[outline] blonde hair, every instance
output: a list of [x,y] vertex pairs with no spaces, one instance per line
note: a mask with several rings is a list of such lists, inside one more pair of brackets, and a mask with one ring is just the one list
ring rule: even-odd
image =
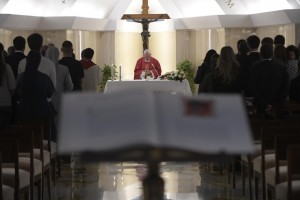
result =
[[221,79],[221,82],[227,84],[231,83],[236,77],[238,73],[239,69],[239,65],[236,59],[236,57],[234,53],[232,48],[230,46],[226,46],[221,49],[220,55],[217,61],[217,65],[214,71],[214,74],[215,78],[220,79]]

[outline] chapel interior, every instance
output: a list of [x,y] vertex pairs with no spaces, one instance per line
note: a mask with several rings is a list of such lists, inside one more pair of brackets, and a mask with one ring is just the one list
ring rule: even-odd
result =
[[[188,60],[193,64],[195,71],[202,63],[206,53],[210,49],[214,49],[219,53],[222,47],[230,45],[237,54],[237,40],[246,39],[251,35],[256,35],[261,39],[265,37],[273,38],[277,35],[283,35],[285,39],[285,44],[298,46],[300,42],[300,0],[183,0],[148,0],[149,6],[149,13],[167,13],[171,19],[161,19],[149,24],[149,48],[153,56],[158,59],[162,68],[162,74],[176,70],[176,65],[184,60]],[[60,50],[62,43],[66,40],[72,41],[76,60],[80,60],[82,50],[89,47],[96,51],[93,60],[98,66],[111,65],[122,66],[122,80],[133,80],[135,66],[137,59],[143,55],[143,42],[141,37],[142,25],[131,20],[120,20],[124,14],[140,14],[143,0],[0,0],[0,41],[6,49],[13,44],[13,40],[17,35],[26,38],[33,33],[41,34],[45,45],[52,43]],[[147,199],[143,194],[143,181],[147,175],[148,168],[147,162],[126,160],[119,161],[86,161],[79,152],[61,156],[57,152],[52,170],[43,175],[42,182],[44,200],[113,200],[138,200]],[[250,155],[242,155],[242,159],[236,159],[239,155],[234,155],[229,159],[220,160],[216,159],[198,159],[178,162],[168,161],[159,162],[159,173],[164,181],[164,200],[221,200],[276,199],[274,186],[268,193],[263,193],[264,188],[261,182],[260,175],[253,172],[249,179],[249,173],[253,164]],[[260,116],[254,116],[250,109],[245,111],[252,131],[258,132],[264,127],[299,127],[299,108],[294,105],[287,110],[286,118],[292,122],[283,122],[275,117],[266,121],[274,121],[264,123]],[[40,199],[38,186],[33,189],[32,199]],[[0,200],[9,200],[14,198],[3,197],[0,193]],[[21,191],[19,199],[28,199]],[[29,52],[28,44],[26,44],[25,55]],[[253,143],[256,149],[258,144],[253,137]],[[196,90],[192,95],[197,96]],[[300,183],[298,183],[298,196]]]

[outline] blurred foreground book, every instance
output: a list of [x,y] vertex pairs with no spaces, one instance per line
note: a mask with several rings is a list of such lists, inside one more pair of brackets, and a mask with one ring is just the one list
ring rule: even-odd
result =
[[90,93],[71,93],[64,96],[62,102],[58,133],[58,151],[62,154],[74,152],[101,152],[112,151],[116,152],[131,149],[168,148],[204,154],[232,154],[251,153],[253,150],[253,143],[247,117],[243,103],[242,97],[238,95],[210,95],[190,96],[190,97],[166,93],[138,91],[128,91],[108,94]]

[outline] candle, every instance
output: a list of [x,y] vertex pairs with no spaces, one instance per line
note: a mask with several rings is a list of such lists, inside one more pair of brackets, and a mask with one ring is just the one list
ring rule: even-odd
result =
[[114,78],[114,65],[112,63],[111,68],[111,79],[113,82]]
[[121,64],[119,67],[119,80],[120,82],[122,78],[121,77]]

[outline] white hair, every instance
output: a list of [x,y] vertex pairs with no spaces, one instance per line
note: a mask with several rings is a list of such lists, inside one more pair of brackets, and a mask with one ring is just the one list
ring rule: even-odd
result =
[[145,49],[144,52],[144,54],[150,54],[151,56],[151,51],[149,49]]

